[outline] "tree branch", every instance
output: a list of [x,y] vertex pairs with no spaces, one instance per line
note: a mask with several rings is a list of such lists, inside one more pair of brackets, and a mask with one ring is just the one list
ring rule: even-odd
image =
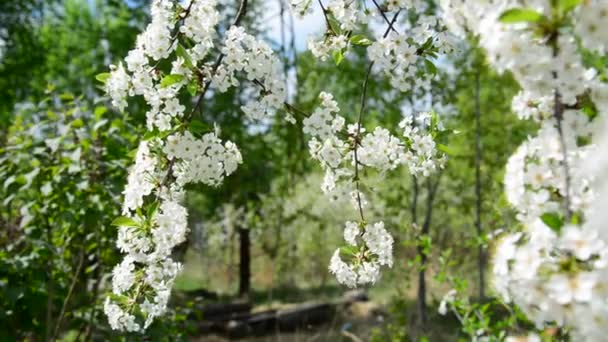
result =
[[[191,119],[194,113],[197,109],[202,103],[202,101],[212,82],[212,79],[210,79],[205,82],[203,89],[191,111],[185,119],[187,122]],[[233,22],[231,26],[238,26],[244,17],[247,10],[248,0],[242,0],[239,9]],[[221,52],[212,67],[211,74],[215,74],[217,70],[221,64],[225,55]]]
[[398,33],[398,31],[393,27],[394,21],[389,20],[384,11],[377,2],[376,0],[372,0],[375,6],[378,10],[378,11],[384,20],[389,26],[389,30],[391,30],[395,32],[396,33]]
[[[357,122],[357,130],[354,136],[354,145],[353,149],[355,169],[355,174],[354,179],[356,191],[356,197],[359,214],[362,221],[365,221],[363,211],[360,189],[359,169],[358,146],[360,142],[360,137],[363,118],[365,111],[369,79],[373,68],[374,62],[372,61],[369,65],[366,72],[363,84],[362,95],[361,93],[360,109]],[[395,14],[390,23],[383,36],[386,37],[390,31],[400,12],[400,11]]]
[[59,332],[65,313],[68,304],[71,299],[75,286],[77,282],[83,266],[85,253],[84,252],[84,245],[81,248],[78,266],[77,267],[72,279],[67,295],[64,300],[62,306],[58,319],[55,325],[55,328],[52,339],[55,340]]

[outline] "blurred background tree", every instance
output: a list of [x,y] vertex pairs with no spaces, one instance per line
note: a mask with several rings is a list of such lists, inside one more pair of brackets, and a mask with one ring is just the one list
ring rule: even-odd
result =
[[[126,55],[139,31],[146,25],[148,0],[13,0],[0,2],[0,140],[1,207],[0,212],[0,331],[2,340],[29,339],[40,340],[63,336],[104,339],[119,338],[109,330],[99,306],[118,253],[114,246],[116,231],[109,224],[120,208],[120,198],[132,152],[142,134],[144,108],[127,116],[114,111],[96,89],[95,76]],[[510,113],[510,98],[519,90],[509,75],[496,75],[483,62],[483,57],[473,42],[454,58],[440,63],[431,91],[423,94],[404,94],[394,91],[382,75],[372,75],[366,126],[382,125],[394,131],[405,112],[433,109],[443,120],[450,137],[444,148],[450,159],[440,178],[432,178],[435,191],[403,170],[387,175],[369,175],[374,205],[372,216],[383,217],[396,238],[395,265],[368,293],[381,308],[383,322],[373,320],[379,340],[431,337],[431,341],[458,337],[460,328],[435,314],[438,300],[453,284],[448,281],[456,277],[469,284],[468,291],[477,297],[482,287],[479,275],[491,253],[484,234],[513,226],[513,215],[502,197],[502,182],[505,160],[533,128]],[[265,123],[248,123],[239,107],[248,94],[242,89],[208,97],[195,119],[222,127],[221,137],[236,142],[244,157],[243,165],[218,189],[194,185],[188,194],[191,234],[175,254],[185,262],[185,269],[177,282],[172,315],[149,330],[150,339],[193,333],[206,312],[200,312],[198,294],[203,293],[205,304],[215,292],[223,301],[241,297],[262,308],[279,308],[287,302],[314,300],[331,301],[345,292],[328,273],[327,262],[342,236],[343,221],[354,214],[323,198],[319,187],[323,175],[309,158],[301,127],[281,124],[283,113]],[[364,47],[356,47],[337,68],[332,62],[320,63],[310,53],[296,49],[293,40],[271,42],[285,63],[285,72],[290,82],[290,103],[306,112],[313,111],[319,91],[333,92],[343,114],[351,121],[356,115],[367,61]],[[249,31],[275,37],[265,18],[279,10],[271,1],[253,4],[245,23]],[[234,16],[235,2],[225,1],[220,10]],[[451,277],[438,278],[447,259]],[[366,328],[357,333],[369,337],[372,333]],[[420,326],[421,315],[428,316],[428,322]]]

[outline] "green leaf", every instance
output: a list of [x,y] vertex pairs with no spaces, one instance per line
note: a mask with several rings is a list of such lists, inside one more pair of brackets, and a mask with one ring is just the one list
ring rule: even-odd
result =
[[105,84],[109,78],[110,77],[110,73],[105,72],[103,73],[97,74],[95,77],[98,81]]
[[350,38],[351,45],[352,44],[354,45],[367,46],[372,44],[371,40],[366,37],[363,35],[355,35]]
[[326,14],[331,29],[335,34],[340,35],[342,34],[341,24],[339,20],[330,12],[327,12]]
[[572,224],[577,225],[581,224],[582,222],[582,221],[581,217],[579,213],[575,213],[572,215],[571,222]]
[[164,76],[160,84],[162,88],[164,88],[172,85],[182,81],[184,78],[184,76],[180,74],[171,74]]
[[104,119],[103,119],[96,122],[93,127],[93,131],[96,131],[103,126],[108,123],[108,120]]
[[504,23],[516,23],[527,22],[531,23],[540,21],[543,17],[543,15],[534,10],[530,9],[519,8],[515,8],[503,12],[499,18],[500,21]]
[[55,89],[55,85],[54,85],[50,83],[48,84],[47,85],[45,91],[46,94],[48,94],[52,93]]
[[97,119],[101,118],[107,111],[108,110],[107,107],[103,106],[96,106],[94,110],[94,114]]
[[123,216],[121,216],[112,221],[111,226],[116,226],[135,227],[139,225],[136,221],[129,217]]
[[17,177],[14,175],[12,175],[5,179],[3,186],[5,190],[12,184],[16,181]]
[[205,132],[209,129],[209,126],[202,122],[198,120],[192,120],[188,127],[189,131],[194,134],[197,135],[201,134]]
[[425,248],[430,248],[432,245],[432,241],[430,237],[425,237],[421,239],[421,246]]
[[429,72],[434,75],[437,73],[437,69],[434,63],[427,59],[425,59],[425,64]]
[[560,0],[558,5],[562,12],[565,13],[566,13],[573,9],[581,3],[581,0]]
[[148,206],[147,214],[148,218],[152,218],[157,211],[160,205],[160,201],[156,201],[152,203],[151,203],[149,207]]
[[67,93],[61,93],[63,94],[59,95],[59,98],[64,101],[73,101],[74,99],[74,95],[66,92]]
[[540,218],[547,226],[551,228],[555,231],[560,231],[564,223],[563,220],[560,216],[555,213],[544,213]]
[[344,246],[340,248],[340,251],[345,254],[348,255],[354,256],[355,255],[358,253],[358,248],[355,246]]
[[342,50],[338,50],[333,52],[333,59],[336,65],[340,65],[341,63],[344,59],[343,51]]
[[78,118],[78,119],[73,120],[70,125],[74,128],[80,128],[84,126],[84,123],[82,119]]
[[198,91],[198,86],[197,82],[193,80],[194,81],[190,82],[187,86],[187,89],[190,95],[194,97]]
[[134,159],[136,157],[138,149],[136,148],[132,150],[127,153],[127,157],[132,158],[130,159]]
[[433,46],[434,39],[431,37],[429,37],[425,42],[418,50],[422,52],[428,53],[428,51],[427,50]]
[[156,129],[152,130],[154,131],[147,131],[144,135],[142,139],[145,141],[150,140],[158,136],[159,134],[158,130]]
[[452,156],[456,155],[456,152],[454,150],[443,144],[437,144],[437,149],[442,152],[446,154],[447,155]]
[[176,51],[176,55],[183,58],[186,66],[192,68],[194,67],[193,62],[191,57],[186,50],[182,44],[181,43],[177,45]]
[[168,136],[176,131],[176,129],[173,129],[169,130],[161,131],[158,136],[160,139],[164,139]]
[[57,116],[53,111],[49,110],[47,112],[47,116],[50,120],[54,121],[57,120],[58,117]]

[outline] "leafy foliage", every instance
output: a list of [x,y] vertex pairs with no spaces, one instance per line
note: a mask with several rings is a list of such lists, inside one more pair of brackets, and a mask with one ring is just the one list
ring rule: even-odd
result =
[[16,338],[33,334],[37,336],[53,336],[64,328],[96,330],[106,325],[99,318],[97,305],[108,267],[117,260],[113,247],[116,231],[109,223],[112,217],[119,213],[119,204],[116,200],[120,195],[129,160],[127,156],[135,135],[127,123],[103,106],[93,106],[81,97],[76,98],[68,93],[58,94],[50,92],[40,103],[25,105],[17,112],[7,137],[7,144],[1,151],[0,177],[4,180],[0,192],[5,210],[1,211],[2,232],[0,238],[2,254],[1,262],[2,274],[2,332]]

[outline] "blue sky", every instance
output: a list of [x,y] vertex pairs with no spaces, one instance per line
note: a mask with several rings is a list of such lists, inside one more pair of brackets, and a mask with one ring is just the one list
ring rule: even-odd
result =
[[[296,49],[301,51],[306,49],[307,41],[308,37],[312,35],[319,35],[324,26],[323,17],[317,3],[313,1],[313,13],[309,14],[305,18],[299,19],[294,14],[294,28],[296,39]],[[268,16],[262,20],[267,25],[268,31],[268,36],[273,40],[280,43],[280,28],[279,5],[279,1],[289,2],[289,0],[275,0],[273,1],[265,1],[267,8],[265,12]],[[287,23],[290,22],[286,14],[285,19]],[[290,39],[289,32],[287,29],[287,39]],[[128,5],[133,0],[125,0]],[[95,0],[87,0],[92,3]]]
[[[320,9],[317,4],[313,1],[313,13],[312,13],[301,19],[294,15],[294,28],[296,39],[295,38],[296,49],[301,51],[306,49],[308,37],[313,36],[320,36],[321,33],[324,27],[324,20]],[[279,6],[278,1],[267,2],[268,10],[265,12],[269,15],[264,20],[269,30],[268,33],[269,37],[275,41],[280,42],[280,25]],[[285,17],[286,22],[289,23],[289,19],[287,15]],[[289,32],[287,30],[287,39],[290,39]]]

